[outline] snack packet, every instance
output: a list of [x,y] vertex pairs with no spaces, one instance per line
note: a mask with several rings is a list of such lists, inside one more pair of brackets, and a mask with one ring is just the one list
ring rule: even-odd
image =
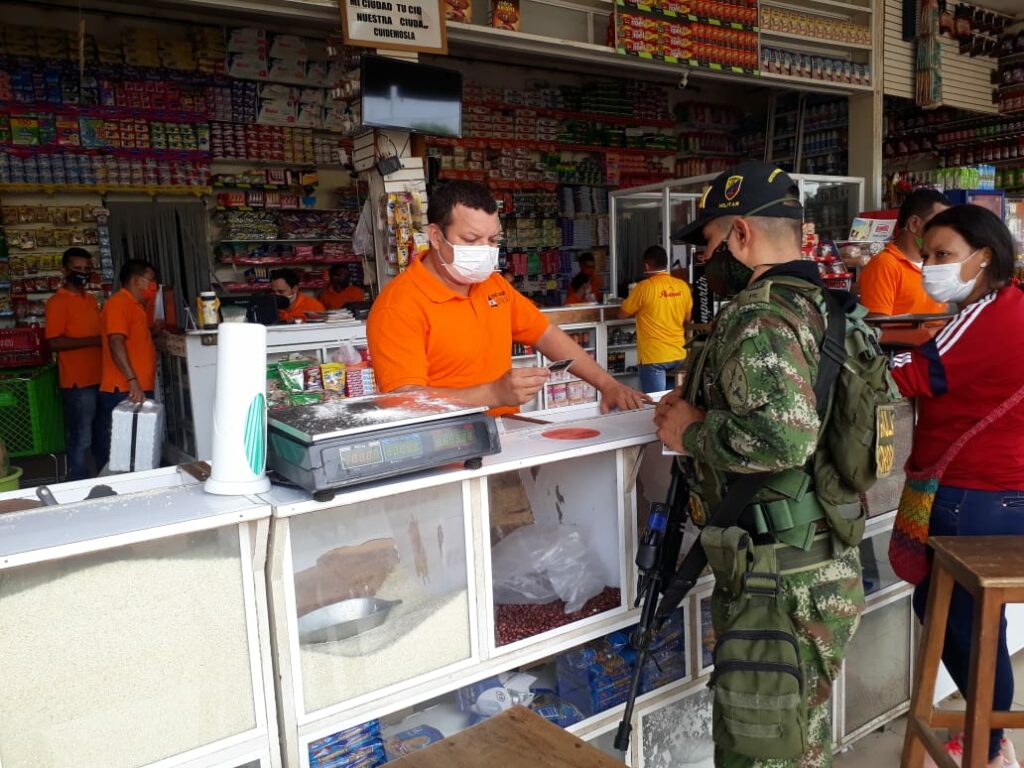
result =
[[345,387],[345,366],[339,363],[324,363],[320,367],[322,377],[323,389],[330,392],[343,392]]

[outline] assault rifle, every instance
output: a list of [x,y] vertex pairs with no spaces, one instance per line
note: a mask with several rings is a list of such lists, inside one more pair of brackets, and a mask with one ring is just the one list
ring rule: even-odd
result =
[[[637,652],[637,660],[623,717],[617,732],[614,745],[618,751],[628,749],[632,727],[631,722],[636,698],[639,692],[642,670],[654,638],[667,619],[695,585],[707,564],[707,557],[699,539],[695,541],[676,570],[690,499],[688,480],[681,470],[679,460],[674,460],[669,490],[665,504],[653,504],[637,551],[636,562],[639,571],[637,605],[643,604],[639,624],[631,639]],[[742,511],[771,475],[770,471],[741,475],[731,484],[721,503],[709,520],[700,522],[723,527],[735,525]]]
[[671,581],[676,572],[676,567],[682,543],[688,507],[689,491],[688,482],[677,461],[673,458],[670,485],[665,503],[652,504],[635,560],[639,572],[636,606],[642,605],[640,621],[631,638],[637,657],[623,718],[619,725],[614,744],[617,750],[624,751],[628,748],[632,729],[631,720],[641,681],[642,672],[654,638],[668,617],[685,595],[685,591],[665,614],[659,610],[659,602],[664,586]]

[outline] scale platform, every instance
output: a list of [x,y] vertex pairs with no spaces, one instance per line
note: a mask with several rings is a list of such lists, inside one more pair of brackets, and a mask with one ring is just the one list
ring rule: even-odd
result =
[[329,501],[338,489],[460,462],[468,468],[477,469],[482,465],[482,457],[500,452],[501,448],[495,419],[485,413],[486,407],[470,405],[453,398],[420,392],[407,392],[337,400],[318,405],[298,406],[272,411],[268,419],[268,463],[277,473],[312,493],[318,501]]

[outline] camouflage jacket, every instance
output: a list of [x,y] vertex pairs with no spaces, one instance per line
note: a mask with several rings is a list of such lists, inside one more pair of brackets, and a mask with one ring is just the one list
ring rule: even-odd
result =
[[[693,457],[706,502],[716,504],[720,499],[722,474],[776,471],[803,466],[815,451],[820,425],[813,386],[818,374],[819,349],[824,329],[823,306],[817,306],[795,291],[788,292],[785,304],[769,293],[769,283],[763,278],[740,293],[721,312],[704,350],[694,356],[694,369],[687,374],[686,399],[706,410],[705,421],[691,425],[684,435],[684,448]],[[819,282],[816,264],[799,261],[774,268],[764,275],[785,274]]]

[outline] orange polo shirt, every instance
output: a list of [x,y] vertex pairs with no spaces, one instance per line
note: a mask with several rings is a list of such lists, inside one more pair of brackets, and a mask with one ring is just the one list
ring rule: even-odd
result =
[[566,306],[591,302],[599,300],[603,284],[601,276],[595,273],[590,278],[590,292],[594,298],[590,298],[584,291],[584,295],[578,295],[570,283],[565,302]]
[[[45,331],[47,340],[59,337],[78,338],[101,337],[100,311],[96,298],[88,293],[83,294],[62,287],[45,303]],[[57,352],[60,388],[85,387],[99,385],[101,377],[102,352],[100,346],[95,346]]]
[[325,312],[325,307],[321,302],[307,295],[300,292],[297,296],[293,304],[286,310],[279,310],[279,320],[283,322],[288,322],[298,320],[307,320],[306,313],[321,313]]
[[[534,345],[548,327],[548,320],[531,302],[512,287],[498,272],[481,283],[471,286],[468,297],[459,296],[427,270],[418,259],[385,287],[375,302],[368,318],[367,332],[370,354],[378,385],[383,393],[405,386],[428,386],[446,388],[460,388],[480,385],[493,381],[510,369],[512,341]],[[516,412],[515,407],[498,407],[490,411],[493,416]]]
[[114,362],[109,343],[110,334],[124,335],[127,355],[140,385],[144,391],[153,391],[155,384],[156,362],[156,350],[151,335],[146,309],[126,289],[121,289],[107,301],[101,313],[103,342],[102,347],[102,375],[100,385],[100,392],[113,392],[117,390],[123,393],[129,392],[129,382]]
[[341,291],[335,291],[329,286],[322,291],[318,297],[321,304],[328,310],[342,309],[347,303],[365,301],[366,295],[365,291],[361,288],[353,285],[349,285]]
[[860,302],[872,313],[891,316],[909,314],[933,314],[945,312],[947,308],[946,304],[934,300],[924,291],[921,267],[911,261],[894,242],[890,242],[884,249],[871,259],[861,272],[860,281]]

